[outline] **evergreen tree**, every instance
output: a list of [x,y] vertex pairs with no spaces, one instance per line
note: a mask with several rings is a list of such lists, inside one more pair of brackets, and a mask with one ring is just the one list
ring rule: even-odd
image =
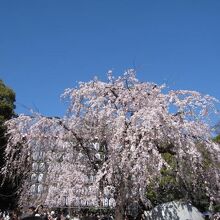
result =
[[220,121],[214,126],[215,132],[217,135],[214,139],[217,143],[220,143]]
[[[14,106],[15,99],[15,95],[14,91],[10,88],[6,86],[2,80],[0,80],[0,169],[4,164],[5,162],[4,157],[4,153],[7,141],[7,139],[5,135],[6,131],[6,127],[4,126],[4,122],[10,119],[15,116],[15,111],[14,113],[15,105]],[[7,181],[2,185],[3,176],[0,176],[0,208],[10,208],[14,204],[16,199],[15,198],[14,187],[13,187],[11,182]]]

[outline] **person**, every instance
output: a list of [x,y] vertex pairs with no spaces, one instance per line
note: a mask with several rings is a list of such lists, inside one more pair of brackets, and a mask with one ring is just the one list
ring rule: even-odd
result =
[[77,215],[73,217],[73,220],[80,220],[78,213]]
[[12,210],[9,214],[10,220],[18,220],[18,214],[16,210]]
[[28,216],[35,216],[36,212],[36,208],[34,206],[30,206],[28,209]]
[[35,216],[39,216],[42,215],[43,209],[43,205],[38,205],[36,209],[35,210]]
[[35,216],[38,216],[42,218],[40,219],[47,220],[48,220],[48,216],[47,211],[41,203],[40,206],[39,204],[35,210]]

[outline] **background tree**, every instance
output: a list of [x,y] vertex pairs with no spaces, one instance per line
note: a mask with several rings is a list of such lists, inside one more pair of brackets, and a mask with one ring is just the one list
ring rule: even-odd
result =
[[[85,189],[87,183],[87,177],[90,172],[96,177],[96,182],[92,185],[98,193],[90,194],[94,204],[100,203],[100,198],[105,197],[105,190],[116,200],[115,219],[125,219],[125,215],[130,215],[130,211],[134,206],[140,210],[136,218],[139,219],[143,209],[148,209],[157,203],[163,202],[162,195],[166,195],[166,201],[176,198],[171,196],[170,192],[178,194],[178,198],[195,201],[194,195],[201,193],[211,201],[218,202],[220,193],[219,145],[212,141],[210,129],[205,120],[214,108],[214,104],[217,100],[207,95],[203,97],[199,92],[180,90],[175,91],[171,90],[167,93],[162,92],[164,87],[151,83],[138,81],[133,70],[129,70],[122,76],[115,79],[110,71],[108,75],[108,83],[96,80],[85,83],[80,83],[78,87],[73,89],[67,89],[62,97],[69,102],[69,106],[66,117],[60,119],[56,118],[48,118],[40,115],[36,115],[31,117],[22,115],[7,122],[9,141],[7,147],[7,161],[2,173],[13,178],[25,173],[31,175],[34,148],[38,146],[42,147],[48,171],[44,181],[46,189],[39,197],[45,203],[52,206],[62,202],[62,198],[68,195],[69,204],[73,204],[79,196],[77,188]],[[27,198],[30,191],[30,179],[27,179],[20,201],[24,203],[24,198]],[[99,144],[101,150],[97,158],[91,146],[95,142]],[[18,142],[20,147],[20,157],[16,157]],[[88,191],[83,190],[79,193],[88,195]]]
[[214,127],[215,133],[218,135],[213,139],[217,142],[220,143],[220,120]]
[[[9,120],[10,119],[15,115],[14,111],[15,107],[14,103],[15,101],[15,94],[12,89],[11,89],[4,84],[2,80],[0,80],[0,167],[4,166],[5,161],[4,160],[4,156],[7,140],[5,136],[6,131],[6,127],[4,125],[5,121]],[[0,186],[0,203],[1,208],[8,208],[9,206],[14,204],[16,195],[13,195],[14,192],[11,181],[7,181],[4,185]],[[0,175],[0,185],[2,184],[2,179],[3,179],[2,175]]]

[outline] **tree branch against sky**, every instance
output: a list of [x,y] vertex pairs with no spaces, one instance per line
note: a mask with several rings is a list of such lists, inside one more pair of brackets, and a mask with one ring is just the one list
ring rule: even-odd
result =
[[[78,87],[71,89],[66,89],[62,96],[69,104],[66,117],[62,118],[49,118],[36,114],[31,117],[22,115],[7,122],[9,141],[7,147],[7,162],[3,170],[4,174],[13,177],[23,174],[25,186],[21,194],[20,203],[24,202],[30,187],[28,180],[31,174],[31,169],[33,146],[42,146],[48,171],[45,180],[46,190],[41,200],[49,205],[60,205],[63,196],[68,195],[69,204],[73,204],[79,196],[76,192],[87,184],[87,177],[90,172],[97,177],[93,187],[102,195],[105,187],[111,187],[116,204],[115,215],[117,219],[124,219],[127,211],[127,207],[135,202],[146,209],[153,205],[151,197],[147,196],[150,191],[159,192],[160,187],[167,187],[161,185],[165,172],[172,171],[172,176],[179,189],[178,195],[183,199],[189,199],[195,202],[198,194],[202,192],[208,200],[219,201],[220,149],[219,145],[213,141],[210,134],[211,130],[207,122],[207,118],[215,109],[216,99],[207,95],[202,95],[196,91],[180,90],[163,92],[165,86],[146,82],[139,82],[133,69],[129,69],[122,76],[114,78],[112,71],[108,71],[108,81],[104,82],[97,79],[83,83],[79,83]],[[105,156],[99,163],[93,156],[90,145],[96,141],[103,148]],[[98,205],[100,197],[95,194],[89,194],[95,205]],[[19,146],[19,157],[15,157],[18,147]],[[173,160],[172,164],[167,158],[167,154]],[[167,185],[172,186],[171,182]]]

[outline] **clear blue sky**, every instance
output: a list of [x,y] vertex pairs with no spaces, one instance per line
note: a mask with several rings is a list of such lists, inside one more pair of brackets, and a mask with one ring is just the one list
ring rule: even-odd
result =
[[17,98],[17,113],[28,113],[24,106],[34,109],[45,115],[64,115],[65,107],[61,102],[59,97],[65,88],[75,86],[77,81],[87,81],[96,76],[105,80],[105,74],[109,69],[113,69],[117,75],[121,73],[127,68],[134,67],[138,70],[138,78],[143,81],[152,81],[160,84],[165,83],[172,88],[196,90],[216,97],[220,99],[220,0],[63,0],[1,0],[0,5],[0,78],[16,92]]

